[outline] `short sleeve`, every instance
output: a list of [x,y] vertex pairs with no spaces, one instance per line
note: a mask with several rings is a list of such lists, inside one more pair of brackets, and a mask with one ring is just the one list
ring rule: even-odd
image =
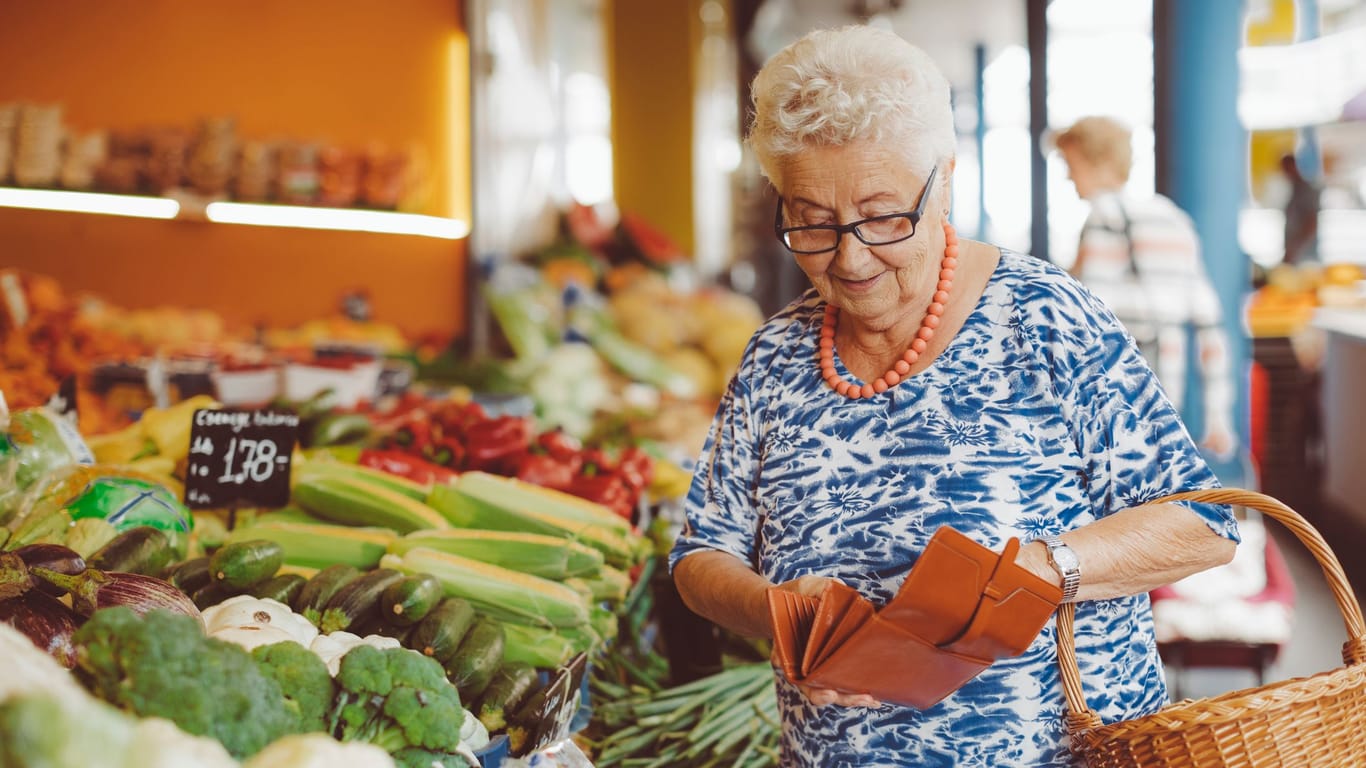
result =
[[[1062,302],[1076,302],[1056,313],[1061,324],[1043,333],[1042,343],[1050,346],[1055,379],[1060,385],[1060,395],[1070,416],[1087,476],[1087,494],[1098,517],[1178,492],[1220,487],[1217,481],[1138,348],[1108,308],[1080,285],[1059,291]],[[1217,534],[1238,542],[1237,526],[1231,510],[1227,505],[1182,502]]]
[[[755,539],[759,516],[754,505],[752,490],[757,472],[756,453],[757,439],[746,369],[744,365],[731,381],[721,400],[702,450],[685,503],[686,522],[669,556],[670,571],[688,554],[705,549],[727,552],[748,563],[754,564]],[[752,360],[753,341],[745,359]]]

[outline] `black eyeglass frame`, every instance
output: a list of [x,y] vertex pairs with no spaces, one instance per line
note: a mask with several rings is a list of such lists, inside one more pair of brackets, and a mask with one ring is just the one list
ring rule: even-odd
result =
[[[861,242],[869,246],[884,246],[906,241],[914,236],[924,212],[937,172],[937,164],[932,170],[923,189],[917,206],[914,210],[871,217],[840,225],[814,225],[783,228],[783,199],[779,198],[775,215],[775,234],[786,249],[795,254],[808,255],[832,252],[838,249],[840,240],[844,234],[851,233]],[[887,241],[872,242],[861,235],[858,228],[869,223],[889,220],[898,218],[907,218],[911,223],[911,231],[906,236]],[[789,243],[787,237],[790,233],[815,230],[836,232],[835,244],[830,247],[818,250],[801,250],[793,248]]]

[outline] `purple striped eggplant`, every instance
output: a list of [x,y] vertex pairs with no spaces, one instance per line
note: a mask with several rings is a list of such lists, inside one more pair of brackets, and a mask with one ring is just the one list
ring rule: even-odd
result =
[[203,622],[200,612],[188,596],[166,581],[154,577],[137,574],[101,571],[91,568],[78,575],[69,575],[39,567],[30,569],[33,574],[70,594],[77,614],[88,616],[98,609],[115,606],[126,606],[141,616],[152,610],[163,609],[191,616]]
[[0,601],[0,623],[8,624],[23,634],[39,648],[47,652],[69,669],[75,666],[75,651],[71,638],[83,620],[57,599],[38,590],[31,590],[20,597]]
[[[29,544],[11,551],[22,560],[28,568],[41,567],[68,575],[76,575],[86,570],[86,562],[78,553],[62,545],[49,543]],[[54,597],[58,597],[64,592],[59,588],[30,574],[34,586]]]

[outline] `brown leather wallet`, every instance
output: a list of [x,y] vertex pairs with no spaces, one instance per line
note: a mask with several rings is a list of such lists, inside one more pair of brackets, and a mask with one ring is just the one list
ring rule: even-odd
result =
[[775,660],[786,676],[794,682],[851,693],[869,694],[882,701],[921,708],[936,704],[998,659],[1017,655],[1025,651],[1061,601],[1061,588],[1037,577],[1014,562],[1021,543],[1012,538],[999,555],[946,525],[937,530],[895,597],[880,611],[848,585],[833,582],[816,598],[773,588],[768,591]]

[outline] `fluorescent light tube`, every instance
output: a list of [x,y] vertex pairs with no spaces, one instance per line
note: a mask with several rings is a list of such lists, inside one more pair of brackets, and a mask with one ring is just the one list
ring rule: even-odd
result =
[[176,217],[180,207],[178,201],[163,198],[67,191],[12,188],[0,188],[0,206],[45,210],[102,214],[161,219],[172,219]]
[[422,215],[369,210],[220,202],[207,205],[205,215],[211,222],[267,226],[277,226],[403,234],[450,239],[459,239],[469,235],[469,225],[462,220]]

